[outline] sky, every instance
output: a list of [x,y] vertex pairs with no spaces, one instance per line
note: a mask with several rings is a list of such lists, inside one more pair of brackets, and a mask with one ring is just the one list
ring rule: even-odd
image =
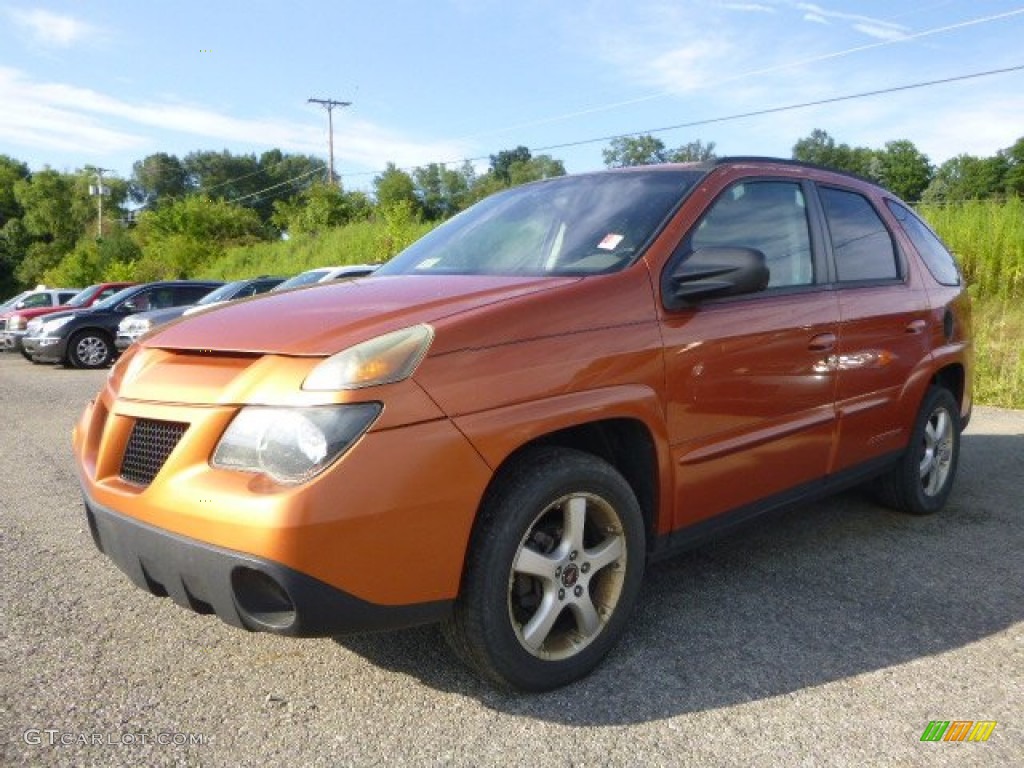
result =
[[48,166],[65,172],[96,165],[128,179],[134,162],[159,151],[183,157],[196,149],[259,154],[270,149],[328,158],[328,114],[309,97],[351,102],[333,110],[335,167],[347,189],[367,189],[389,161],[406,169],[434,162],[458,165],[467,158],[484,171],[489,155],[522,145],[562,160],[570,173],[600,169],[610,136],[651,132],[672,148],[697,140],[715,143],[717,155],[791,156],[793,143],[820,128],[840,143],[881,149],[889,141],[909,139],[937,165],[961,153],[989,157],[1024,136],[1024,69],[794,109],[781,108],[1024,66],[1024,2],[995,0],[865,0],[693,2],[688,0],[243,0],[51,0],[0,0],[0,151],[38,170]]

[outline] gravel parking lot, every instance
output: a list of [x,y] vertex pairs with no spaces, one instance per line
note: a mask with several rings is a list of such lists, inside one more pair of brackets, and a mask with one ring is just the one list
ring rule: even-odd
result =
[[[570,688],[539,696],[509,696],[478,682],[453,660],[435,628],[328,640],[299,640],[247,634],[139,591],[94,548],[85,524],[69,446],[69,431],[87,400],[102,386],[106,373],[33,366],[15,354],[0,355],[0,515],[2,643],[3,765],[467,765],[578,766],[695,765],[1024,765],[1024,412],[980,408],[964,438],[960,477],[949,508],[938,517],[918,519],[887,512],[857,492],[787,511],[651,569],[626,640],[593,676]],[[999,724],[985,743],[922,743],[919,738],[930,720],[994,720]]]

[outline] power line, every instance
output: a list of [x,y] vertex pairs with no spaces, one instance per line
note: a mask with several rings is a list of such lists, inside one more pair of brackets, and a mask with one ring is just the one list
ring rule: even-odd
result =
[[1003,74],[1024,69],[1024,64],[1011,67],[904,85],[782,106],[758,110],[726,116],[706,119],[653,129],[545,146],[532,151],[543,151],[566,148],[642,134],[651,134],[686,128],[731,121],[834,103],[923,88],[998,74]]
[[[1024,70],[1024,64],[1009,67],[896,86],[823,99],[710,118],[657,128],[632,131],[562,143],[530,148],[531,154],[552,150],[569,148],[634,136],[667,132],[680,129],[733,121],[760,116],[893,93],[930,87],[978,78]],[[489,155],[480,156],[423,164],[455,165],[489,159]],[[378,174],[382,171],[346,172],[347,177],[364,177]],[[407,172],[424,165],[396,169]]]

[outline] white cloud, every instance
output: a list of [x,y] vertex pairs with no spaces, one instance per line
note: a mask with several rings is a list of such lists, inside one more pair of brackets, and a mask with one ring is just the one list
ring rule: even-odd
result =
[[771,7],[754,3],[725,3],[722,7],[726,10],[744,12],[774,13],[775,9]]
[[906,38],[908,33],[905,26],[891,22],[858,14],[853,14],[835,11],[829,11],[816,4],[799,2],[794,6],[797,10],[805,12],[804,20],[812,23],[827,24],[833,21],[849,22],[851,27],[855,30],[870,37],[890,41],[898,41]]
[[[11,143],[45,150],[74,151],[91,155],[154,151],[166,147],[168,133],[195,137],[237,148],[279,148],[285,151],[324,155],[328,141],[321,115],[312,113],[307,123],[270,118],[245,118],[224,114],[203,106],[170,101],[130,102],[90,89],[62,83],[34,81],[16,69],[0,67],[0,102],[6,107],[0,111],[0,144]],[[469,154],[468,146],[452,141],[420,141],[388,131],[366,121],[347,119],[335,127],[335,161],[382,169],[389,160],[401,166],[412,166],[440,160],[456,160]]]
[[31,35],[35,42],[44,46],[66,48],[97,33],[96,28],[71,16],[54,13],[43,9],[33,9],[29,10],[12,8],[7,11],[13,22]]

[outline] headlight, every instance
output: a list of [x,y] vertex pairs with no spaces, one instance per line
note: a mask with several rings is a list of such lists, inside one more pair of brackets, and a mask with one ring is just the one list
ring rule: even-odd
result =
[[42,326],[43,320],[40,318],[34,318],[28,322],[26,330],[29,334],[33,333],[39,330]]
[[295,408],[251,406],[243,408],[235,417],[222,437],[213,455],[212,465],[223,468],[265,473],[281,484],[292,485],[308,481],[323,471],[346,451],[370,426],[383,408],[378,402]]
[[148,319],[127,318],[119,323],[118,332],[126,334],[141,334],[149,331],[152,326],[152,321]]
[[426,354],[435,334],[431,326],[422,324],[380,336],[344,350],[328,358],[314,368],[303,383],[302,388],[308,391],[332,391],[356,389],[401,381],[410,376]]
[[7,328],[12,331],[23,330],[26,325],[26,321],[24,317],[19,315],[14,315],[9,320],[7,324]]
[[45,335],[51,335],[73,320],[73,315],[48,321],[43,321],[42,326],[42,330]]

